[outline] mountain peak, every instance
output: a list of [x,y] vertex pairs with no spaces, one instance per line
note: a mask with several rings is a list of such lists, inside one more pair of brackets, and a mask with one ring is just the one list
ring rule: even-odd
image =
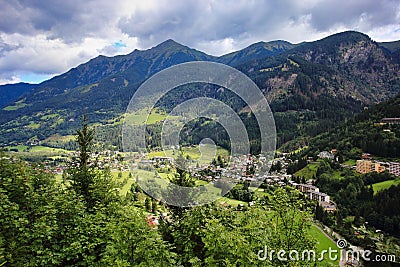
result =
[[176,47],[185,47],[185,46],[177,42],[172,39],[168,39],[159,44],[154,47],[155,48],[163,49],[167,48]]
[[314,43],[327,41],[330,42],[347,42],[347,43],[363,41],[371,41],[371,38],[367,35],[363,33],[355,31],[346,31],[338,33],[329,36],[317,41],[314,41]]

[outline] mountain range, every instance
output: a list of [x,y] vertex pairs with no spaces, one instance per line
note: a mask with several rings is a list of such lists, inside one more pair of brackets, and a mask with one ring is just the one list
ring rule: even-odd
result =
[[[212,61],[229,65],[245,73],[258,85],[269,101],[275,116],[278,135],[278,145],[280,146],[294,139],[300,140],[317,134],[331,127],[337,123],[358,113],[365,107],[393,97],[400,92],[400,41],[379,43],[362,33],[350,31],[332,35],[317,41],[294,44],[284,41],[261,42],[253,44],[239,51],[216,57],[169,40],[147,50],[135,50],[129,54],[112,57],[99,56],[64,73],[39,84],[0,85],[0,145],[12,145],[26,142],[33,139],[42,141],[55,134],[67,135],[72,133],[79,123],[78,118],[85,113],[91,122],[103,133],[120,130],[120,124],[116,123],[122,116],[132,95],[141,83],[156,73],[166,68],[180,63],[194,61]],[[197,91],[185,96],[187,98],[207,94],[223,99],[230,97],[201,87]],[[239,104],[233,104],[235,109],[241,112],[246,112],[246,107]],[[117,142],[109,145],[118,146]],[[176,97],[180,96],[178,91]]]

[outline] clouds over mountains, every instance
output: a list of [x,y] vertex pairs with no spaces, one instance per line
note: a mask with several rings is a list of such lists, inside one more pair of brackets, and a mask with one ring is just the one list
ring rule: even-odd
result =
[[0,82],[18,81],[29,75],[53,75],[64,71],[100,54],[111,56],[130,52],[135,49],[147,49],[169,38],[214,55],[218,55],[242,48],[252,43],[262,40],[284,39],[295,43],[317,39],[332,33],[349,29],[358,30],[368,34],[377,41],[384,41],[400,39],[400,2],[393,0],[364,0],[342,1],[328,0],[230,1],[224,0],[220,1],[208,0],[204,1],[186,0],[173,1],[161,0],[135,1],[113,0],[90,0],[86,1],[74,0],[55,0],[51,1],[31,0],[2,1],[0,12]]

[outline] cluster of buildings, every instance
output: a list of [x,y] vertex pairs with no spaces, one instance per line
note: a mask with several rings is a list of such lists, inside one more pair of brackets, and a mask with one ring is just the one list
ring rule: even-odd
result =
[[394,175],[399,176],[400,176],[400,162],[380,162],[369,160],[364,159],[362,160],[357,160],[356,165],[356,171],[362,174],[370,173],[371,172],[375,172],[380,173],[385,171],[388,170],[388,172]]
[[[107,150],[99,152],[92,152],[90,156],[89,162],[89,166],[97,165],[98,168],[104,169],[108,168],[112,170],[127,171],[129,170],[127,165],[123,161],[123,153],[116,151]],[[61,161],[60,164],[53,166],[54,161],[45,161],[45,167],[46,172],[51,172],[57,174],[62,174],[71,160],[69,158]],[[79,151],[74,152],[70,152],[69,155],[72,158],[79,158]]]
[[319,204],[325,211],[332,212],[336,211],[336,204],[332,201],[330,200],[330,196],[325,193],[319,191],[319,188],[310,184],[301,184],[293,183],[293,186],[308,197],[309,198],[313,200],[318,202]]
[[[288,185],[293,187],[302,192],[305,196],[314,201],[318,202],[323,209],[328,212],[334,212],[338,209],[336,205],[331,199],[329,195],[323,192],[320,192],[319,188],[311,184],[295,183],[292,179],[292,175],[286,174],[286,168],[291,161],[289,158],[283,157],[274,159],[272,162],[268,162],[265,157],[262,156],[245,155],[230,158],[231,164],[223,167],[212,164],[205,164],[201,166],[194,167],[194,166],[189,167],[189,171],[194,171],[192,175],[198,179],[206,180],[212,183],[220,179],[236,181],[247,181],[251,182],[258,181],[263,181],[272,186],[284,186]],[[174,158],[170,157],[164,157],[156,156],[152,158],[144,160],[139,157],[138,162],[142,164],[152,164],[154,166],[159,165],[172,166],[174,162]],[[268,172],[258,172],[264,167],[279,162],[281,163],[282,169],[269,174]],[[157,228],[159,221],[159,217],[150,214],[146,219],[149,226],[153,228]],[[249,172],[249,169],[259,170],[254,172]]]

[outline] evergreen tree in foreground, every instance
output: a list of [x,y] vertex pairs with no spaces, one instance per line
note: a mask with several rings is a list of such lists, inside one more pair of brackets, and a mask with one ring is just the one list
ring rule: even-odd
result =
[[93,141],[95,133],[94,128],[89,128],[85,114],[83,117],[82,128],[76,130],[76,137],[78,145],[79,151],[79,158],[75,159],[72,165],[67,171],[70,176],[71,183],[72,187],[78,195],[81,195],[85,199],[88,208],[93,207],[94,201],[91,192],[91,187],[93,186],[96,174],[94,169],[94,165],[90,165],[90,153],[93,146]]

